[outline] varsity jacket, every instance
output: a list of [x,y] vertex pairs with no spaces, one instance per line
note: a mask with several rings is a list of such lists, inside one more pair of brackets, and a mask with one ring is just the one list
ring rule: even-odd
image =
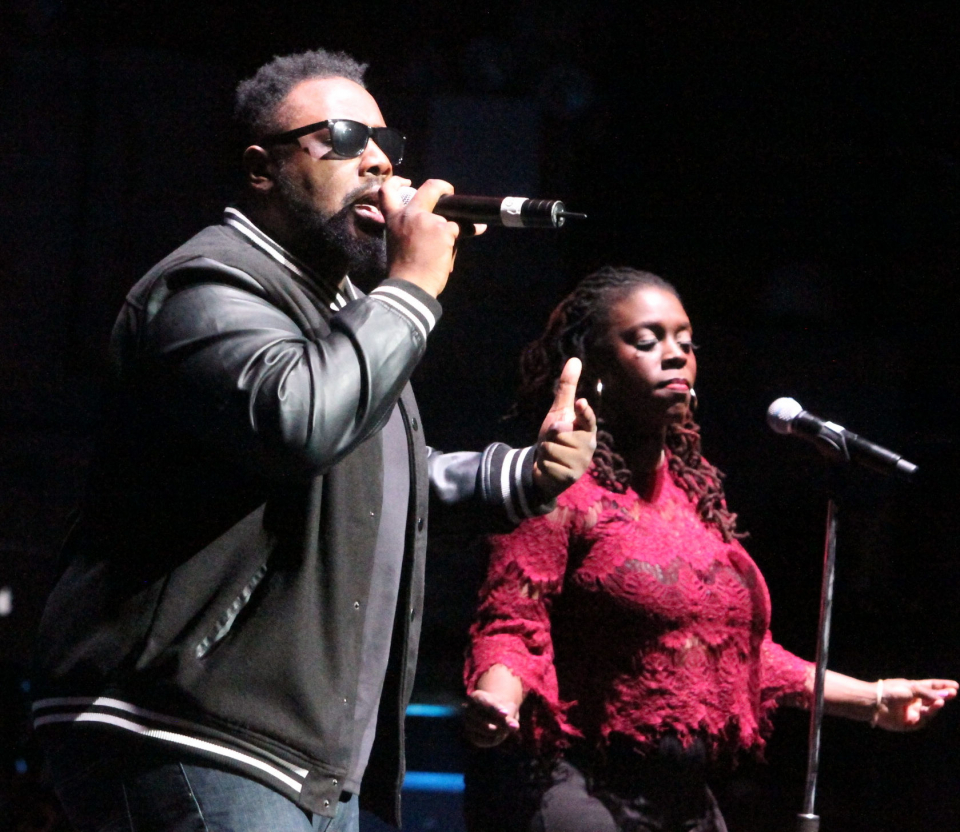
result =
[[46,605],[39,633],[34,723],[39,735],[93,725],[203,757],[276,789],[309,811],[334,815],[352,753],[360,738],[353,722],[362,640],[382,499],[382,427],[395,405],[400,409],[408,441],[411,480],[402,575],[388,672],[381,697],[376,738],[361,790],[361,804],[399,826],[399,790],[403,777],[403,718],[413,684],[422,607],[429,482],[445,503],[472,499],[480,511],[515,519],[541,511],[532,484],[532,450],[493,445],[481,453],[440,454],[427,448],[409,379],[441,310],[435,299],[405,281],[387,280],[365,297],[346,281],[339,289],[327,287],[237,210],[228,208],[223,225],[209,226],[150,270],[130,292],[112,335],[115,392],[82,514],[64,546],[63,571]]

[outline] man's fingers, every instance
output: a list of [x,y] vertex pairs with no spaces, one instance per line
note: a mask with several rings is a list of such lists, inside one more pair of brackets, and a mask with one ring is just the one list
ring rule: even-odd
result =
[[554,400],[550,409],[550,413],[568,411],[573,414],[577,388],[582,367],[580,359],[574,357],[569,359],[564,366],[558,382]]
[[543,474],[547,476],[556,483],[561,485],[561,490],[567,487],[577,480],[578,475],[573,465],[569,462],[555,456],[551,458],[546,458],[539,461],[538,466]]
[[[578,399],[575,404],[575,417],[573,421],[559,420],[551,424],[545,435],[546,440],[561,440],[559,434],[577,431],[595,433],[597,425],[595,413],[586,399]],[[578,442],[575,438],[568,438],[565,444],[574,445]]]
[[454,190],[453,186],[448,182],[438,179],[429,179],[424,182],[409,201],[408,205],[414,206],[428,212],[432,212],[441,196],[452,194]]
[[575,429],[595,432],[597,427],[597,421],[595,413],[586,399],[582,398],[575,401],[575,407],[576,417],[574,425]]
[[577,443],[563,441],[570,436],[566,434],[540,443],[541,452],[538,458],[545,463],[555,463],[563,465],[573,464],[577,461],[580,448]]
[[400,177],[394,176],[387,179],[382,185],[379,193],[380,205],[386,217],[402,209],[404,205],[400,195],[400,189],[411,186],[411,181]]
[[549,500],[554,499],[583,475],[589,466],[596,448],[596,417],[586,399],[575,399],[577,385],[582,367],[580,359],[572,358],[567,361],[560,378],[553,406],[546,416],[540,432],[534,475],[534,481],[541,494]]
[[560,431],[569,431],[575,429],[577,416],[575,405],[577,388],[582,368],[582,364],[579,358],[569,358],[565,364],[558,380],[553,402],[541,426],[539,438],[543,439],[547,434],[555,435]]
[[456,221],[459,228],[458,241],[478,236],[484,233],[487,228],[487,224],[476,224],[465,221]]
[[595,434],[577,430],[558,431],[549,431],[539,443],[539,452],[538,457],[544,459],[559,459],[574,461],[580,453],[587,452],[591,455],[596,448]]

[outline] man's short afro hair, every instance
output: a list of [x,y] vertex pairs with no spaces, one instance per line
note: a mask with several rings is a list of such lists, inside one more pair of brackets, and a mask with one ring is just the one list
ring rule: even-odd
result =
[[318,78],[343,77],[365,87],[364,80],[367,65],[360,63],[344,52],[331,52],[321,49],[283,56],[277,56],[258,70],[252,77],[241,82],[236,89],[234,114],[238,125],[245,134],[247,140],[254,141],[279,129],[276,120],[278,106],[294,87],[302,81]]

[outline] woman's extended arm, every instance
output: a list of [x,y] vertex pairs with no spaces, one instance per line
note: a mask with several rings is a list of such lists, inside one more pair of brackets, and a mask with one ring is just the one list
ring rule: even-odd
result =
[[[831,671],[827,671],[824,690],[825,711],[830,714],[867,722],[892,731],[909,731],[925,726],[948,701],[956,697],[958,689],[957,681],[939,679],[909,680],[901,678],[883,679],[873,683],[860,680]],[[812,698],[814,678],[811,673],[808,683],[808,692]]]
[[552,599],[561,591],[568,557],[569,536],[574,515],[568,507],[560,506],[548,515],[527,519],[509,534],[491,536],[488,540],[490,551],[487,577],[481,592],[476,618],[471,628],[464,677],[468,698],[465,716],[466,735],[478,746],[497,745],[520,728],[519,711],[522,703],[529,694],[536,713],[532,715],[533,723],[538,723],[538,716],[549,723],[563,720],[551,632],[550,609]]

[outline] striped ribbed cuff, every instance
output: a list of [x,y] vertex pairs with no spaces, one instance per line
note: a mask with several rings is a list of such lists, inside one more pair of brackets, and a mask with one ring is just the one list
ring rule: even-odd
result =
[[371,292],[369,297],[386,304],[406,317],[419,332],[425,341],[441,314],[441,307],[438,301],[429,294],[411,282],[397,279],[387,279]]
[[278,757],[261,752],[253,746],[194,722],[140,707],[136,704],[108,696],[91,697],[63,697],[40,699],[33,704],[33,723],[35,730],[50,725],[71,725],[84,724],[108,726],[114,729],[122,729],[137,735],[167,742],[174,747],[187,749],[257,773],[283,792],[301,796],[309,770],[282,761]]
[[511,522],[517,523],[526,518],[546,513],[554,508],[554,502],[544,505],[533,481],[533,471],[535,447],[513,449],[502,443],[496,443],[487,447],[482,454],[478,476],[482,498],[486,504],[502,506]]

